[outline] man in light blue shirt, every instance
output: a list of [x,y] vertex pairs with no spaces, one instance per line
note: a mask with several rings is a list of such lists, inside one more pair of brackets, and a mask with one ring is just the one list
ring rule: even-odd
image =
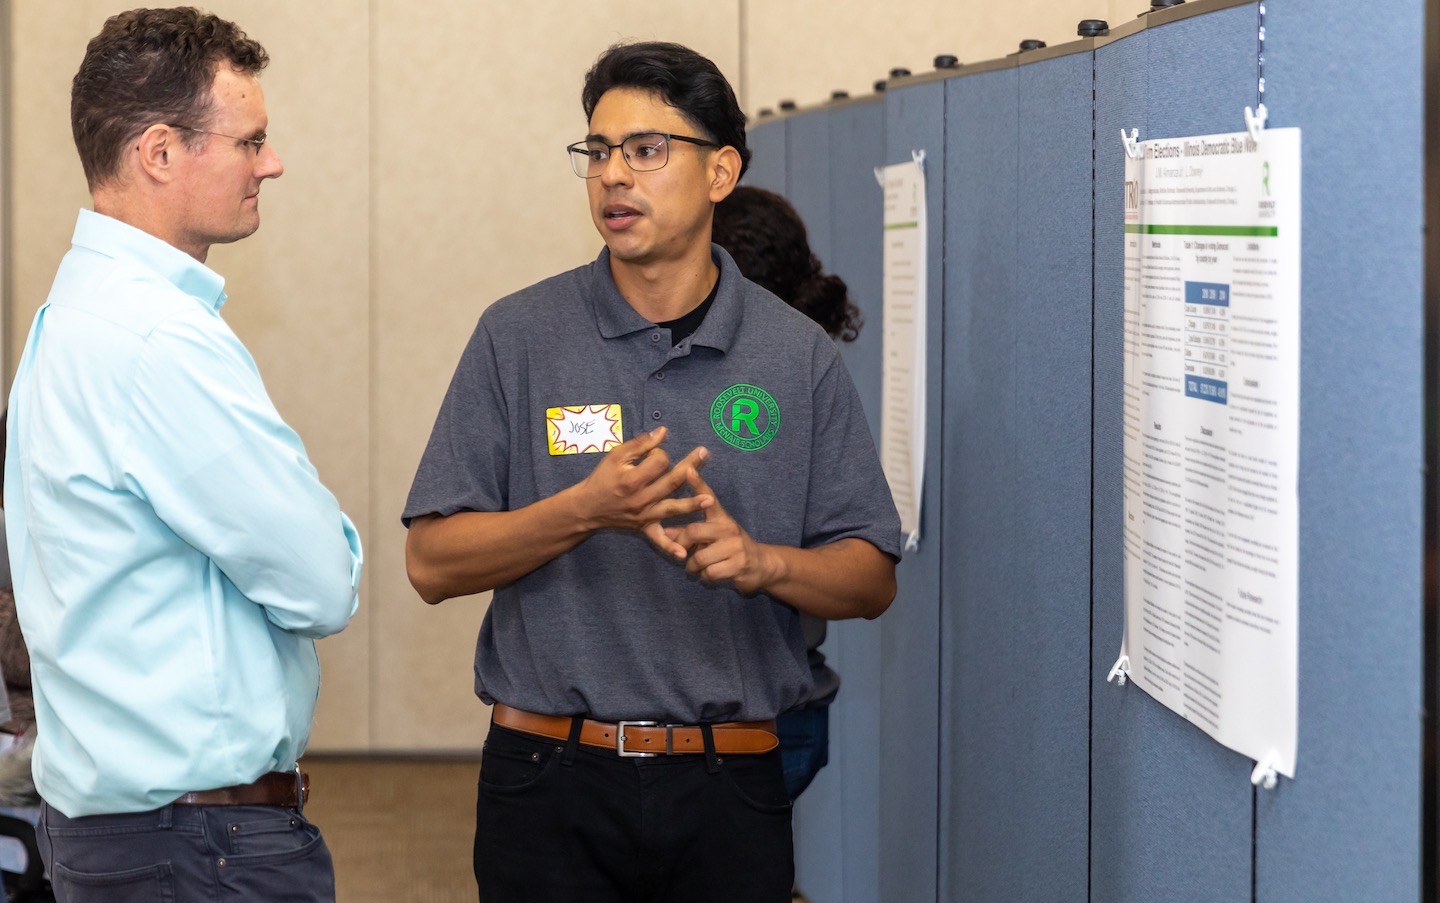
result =
[[112,17],[89,46],[72,88],[72,125],[96,211],[82,211],[47,302],[33,322],[12,390],[5,476],[7,525],[19,617],[32,656],[38,737],[33,771],[45,804],[38,838],[59,900],[334,900],[333,865],[320,833],[304,819],[297,759],[305,748],[320,685],[314,639],[342,630],[355,612],[362,556],[356,529],[318,479],[299,439],[275,411],[249,353],[220,316],[224,279],[204,265],[210,245],[245,238],[259,227],[259,187],[284,170],[265,134],[267,115],[257,76],[269,58],[232,23],[190,9],[135,10]]

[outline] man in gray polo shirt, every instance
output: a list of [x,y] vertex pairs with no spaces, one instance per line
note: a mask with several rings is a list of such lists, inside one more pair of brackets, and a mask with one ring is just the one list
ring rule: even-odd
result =
[[[481,768],[474,867],[484,903],[648,900],[785,901],[792,881],[790,812],[774,736],[773,717],[808,698],[811,681],[797,609],[828,618],[878,617],[894,598],[899,524],[854,387],[829,337],[804,316],[742,277],[726,253],[709,243],[712,208],[732,190],[748,162],[743,115],[728,84],[712,62],[677,44],[646,43],[614,46],[590,69],[582,98],[591,134],[569,149],[574,170],[586,181],[593,220],[607,246],[595,262],[504,298],[485,311],[454,374],[405,508],[411,581],[427,603],[494,589],[476,649],[476,693],[496,709]],[[690,450],[674,463],[665,448]]]

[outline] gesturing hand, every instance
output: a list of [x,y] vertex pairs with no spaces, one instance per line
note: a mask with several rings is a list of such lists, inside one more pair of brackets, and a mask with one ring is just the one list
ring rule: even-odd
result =
[[697,492],[693,497],[679,498],[672,497],[709,454],[705,447],[697,447],[672,468],[668,454],[659,446],[667,434],[667,428],[661,427],[622,443],[604,456],[591,474],[576,486],[583,512],[592,527],[627,529],[641,532],[663,551],[677,558],[685,558],[688,549],[669,538],[661,521],[705,509],[714,502],[712,494]]
[[712,502],[704,507],[704,520],[678,527],[665,528],[664,532],[671,542],[689,552],[686,570],[709,582],[729,581],[738,591],[749,593],[764,589],[780,576],[781,561],[768,551],[768,547],[755,541],[725,510],[712,490],[694,467],[685,475],[697,497],[709,498]]

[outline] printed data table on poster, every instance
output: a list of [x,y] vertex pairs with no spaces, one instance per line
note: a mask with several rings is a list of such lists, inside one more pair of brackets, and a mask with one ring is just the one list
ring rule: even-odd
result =
[[1299,340],[1300,310],[1300,130],[1262,130],[1258,141],[1246,133],[1142,141],[1143,158],[1127,157],[1125,184],[1125,347],[1124,378],[1125,638],[1130,675],[1145,691],[1229,747],[1293,779],[1297,737]]

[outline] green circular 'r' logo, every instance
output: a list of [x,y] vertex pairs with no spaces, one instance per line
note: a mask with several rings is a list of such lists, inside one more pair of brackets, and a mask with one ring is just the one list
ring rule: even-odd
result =
[[713,402],[710,411],[710,421],[717,436],[730,445],[744,451],[758,450],[769,444],[778,431],[780,424],[780,410],[774,398],[764,389],[748,384],[736,384],[722,391]]

